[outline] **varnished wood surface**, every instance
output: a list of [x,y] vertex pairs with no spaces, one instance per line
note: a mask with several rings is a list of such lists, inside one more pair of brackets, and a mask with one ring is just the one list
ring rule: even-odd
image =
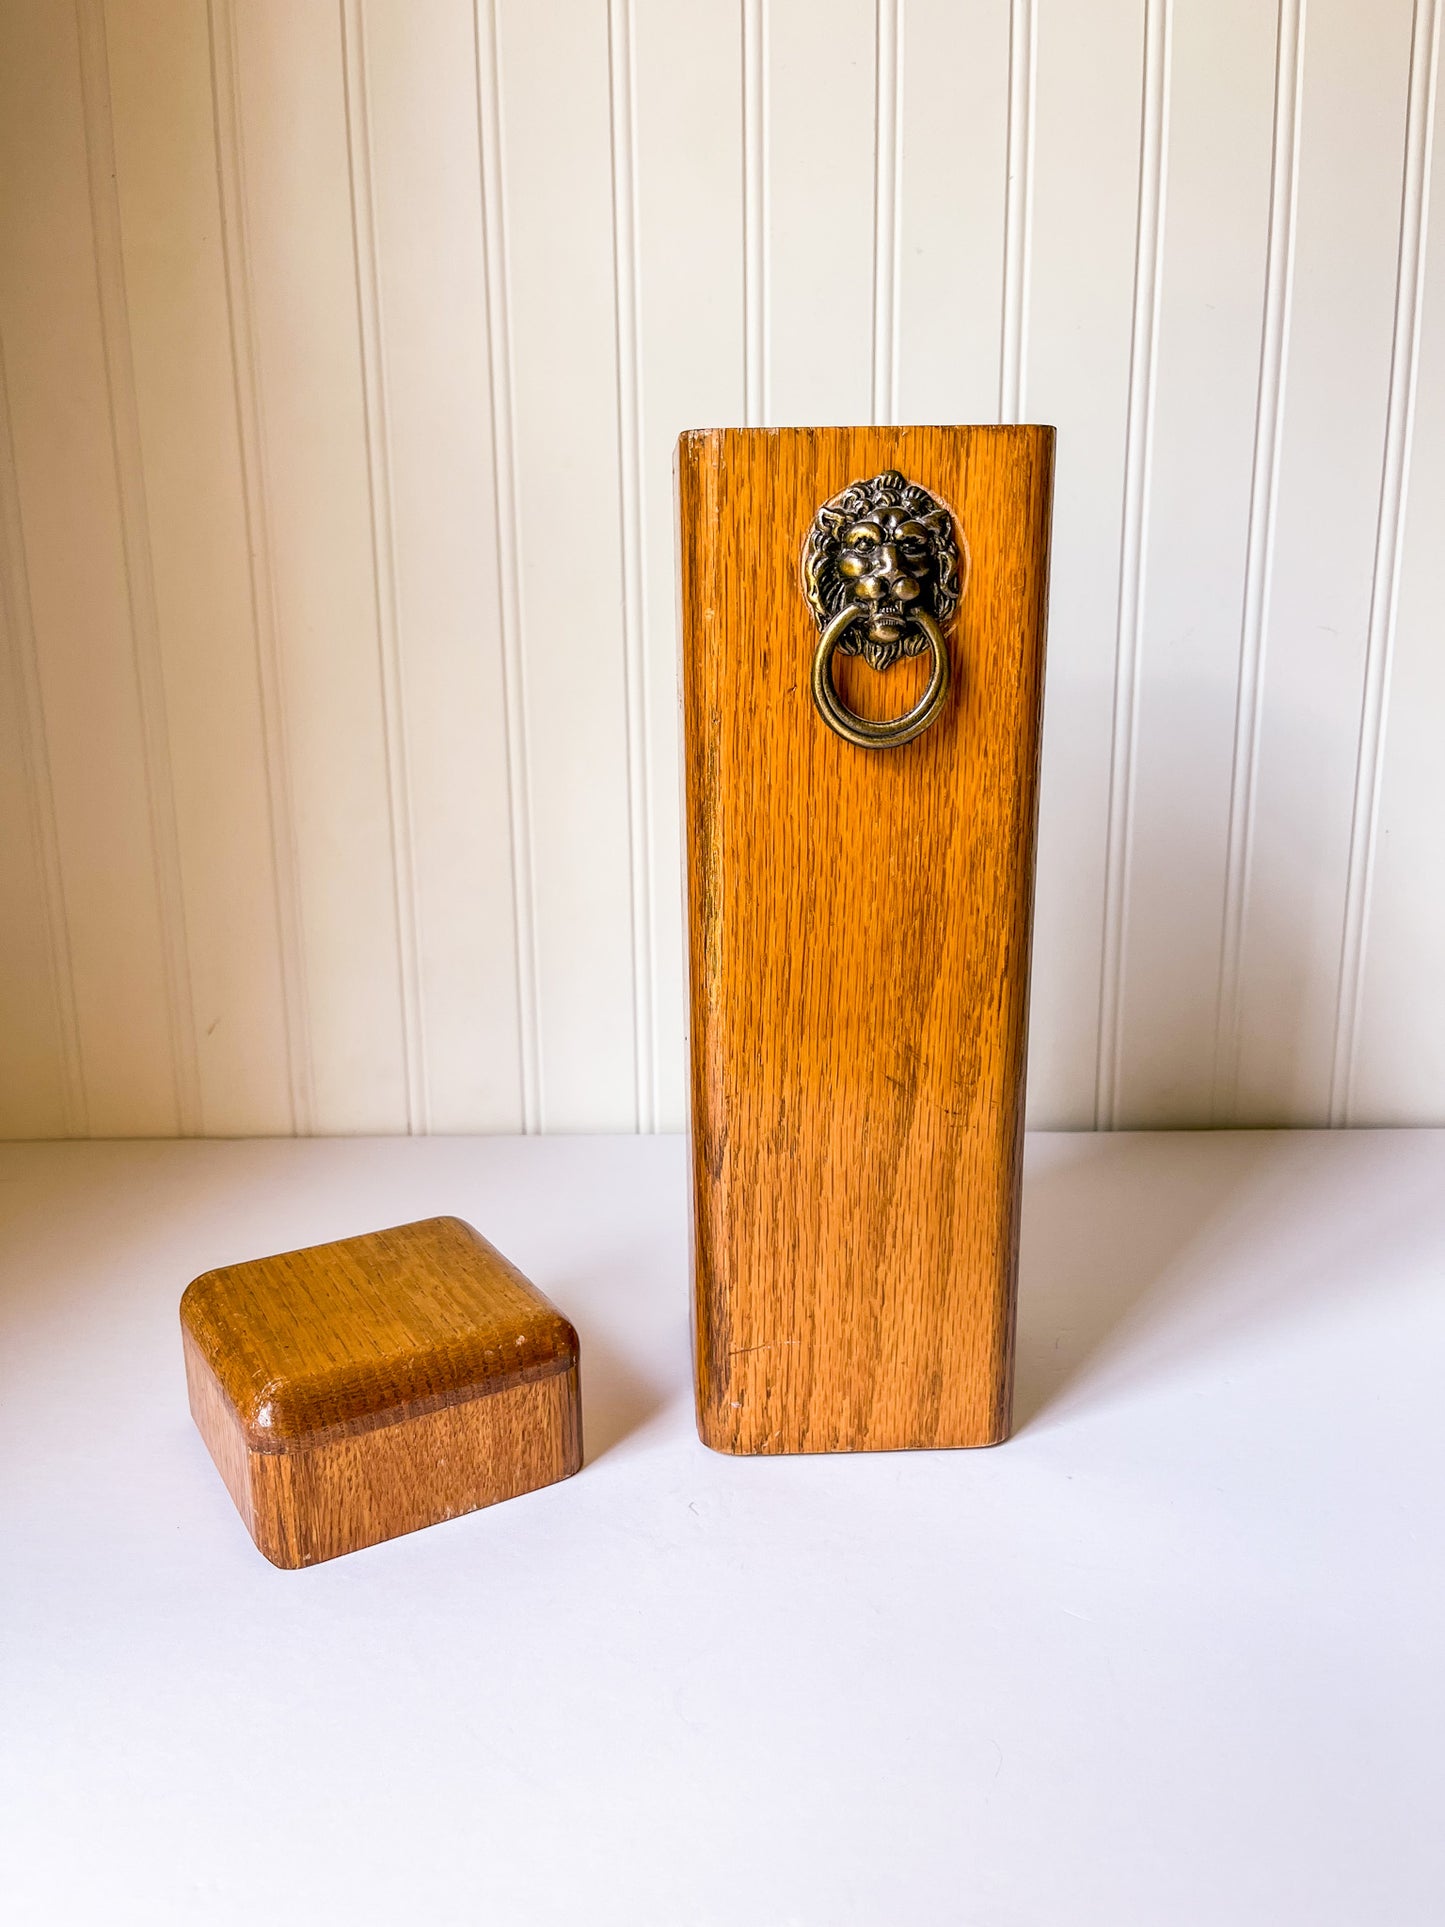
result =
[[569,1322],[480,1235],[457,1219],[441,1218],[212,1271],[188,1286],[180,1308],[191,1411],[248,1529],[264,1554],[281,1567],[306,1566],[531,1490],[576,1472],[582,1453],[577,1338]]
[[273,1564],[289,1569],[318,1563],[523,1494],[572,1475],[581,1465],[581,1423],[577,1369],[483,1394],[397,1422],[306,1448],[259,1452],[249,1445],[236,1414],[187,1333],[185,1347],[190,1409],[252,1539]]
[[[708,1444],[736,1453],[988,1445],[1008,1433],[1053,430],[1015,427],[706,431],[679,443],[693,1163],[695,1360],[699,1429]],[[850,483],[893,467],[950,506],[971,556],[966,591],[948,637],[955,685],[940,721],[905,748],[858,749],[826,728],[812,705],[808,672],[818,636],[799,589],[799,554],[816,507]],[[913,661],[881,677],[854,661],[839,676],[840,693],[863,714],[898,714],[917,697],[927,668]]]
[[443,1217],[214,1270],[193,1281],[184,1294],[181,1317],[241,1419],[251,1446],[263,1450],[320,1442],[428,1411],[483,1389],[499,1390],[567,1368],[576,1361],[577,1341],[572,1327],[516,1269],[468,1224]]

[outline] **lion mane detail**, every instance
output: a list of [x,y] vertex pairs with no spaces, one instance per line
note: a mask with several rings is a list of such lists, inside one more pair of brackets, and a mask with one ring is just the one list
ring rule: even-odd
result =
[[[924,606],[942,628],[952,619],[962,593],[960,555],[952,514],[933,494],[890,469],[868,480],[855,482],[817,509],[802,556],[802,587],[820,632],[839,614],[850,597],[850,585],[837,569],[843,534],[853,524],[886,509],[903,511],[929,533],[933,566],[931,593]],[[928,648],[927,640],[915,624],[891,655],[918,655]],[[839,653],[876,655],[854,628],[838,640]]]

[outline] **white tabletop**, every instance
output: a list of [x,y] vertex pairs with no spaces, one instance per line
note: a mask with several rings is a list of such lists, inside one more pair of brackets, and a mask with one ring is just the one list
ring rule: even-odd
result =
[[[17,1927],[409,1922],[618,1923],[630,1927],[1437,1927],[1445,1917],[1445,1451],[1445,1133],[1054,1137],[1031,1142],[1020,1319],[1018,1434],[993,1452],[734,1461],[703,1449],[691,1427],[682,1145],[674,1140],[476,1140],[117,1144],[0,1147],[0,1253],[4,1253],[2,1917]],[[446,1211],[471,1219],[569,1312],[582,1334],[587,1465],[572,1482],[321,1567],[281,1573],[255,1552],[187,1416],[176,1313],[182,1286],[204,1268]]]

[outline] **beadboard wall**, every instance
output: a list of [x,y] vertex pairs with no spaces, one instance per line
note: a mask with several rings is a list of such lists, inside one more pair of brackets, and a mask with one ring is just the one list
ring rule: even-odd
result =
[[1445,1121],[1445,189],[1434,125],[1441,0],[1012,0],[423,0],[5,0],[0,9],[0,512],[4,666],[0,678],[0,1132],[18,1136],[651,1129],[681,1122],[683,1020],[671,449],[680,428],[725,423],[1052,420],[1059,451],[1030,1079],[1032,1121],[1063,1126]]

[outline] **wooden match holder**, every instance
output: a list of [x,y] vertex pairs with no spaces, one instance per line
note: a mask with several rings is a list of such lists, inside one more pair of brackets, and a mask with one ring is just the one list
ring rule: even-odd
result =
[[561,1480],[579,1469],[582,1453],[577,1336],[569,1322],[479,1234],[456,1218],[439,1218],[208,1272],[188,1286],[180,1306],[190,1405],[195,1421],[257,1546],[276,1566],[311,1565]]
[[687,842],[695,1361],[699,1432],[707,1444],[736,1454],[975,1446],[1000,1442],[1009,1432],[1029,962],[1053,451],[1051,428],[709,430],[683,435],[678,452]]

